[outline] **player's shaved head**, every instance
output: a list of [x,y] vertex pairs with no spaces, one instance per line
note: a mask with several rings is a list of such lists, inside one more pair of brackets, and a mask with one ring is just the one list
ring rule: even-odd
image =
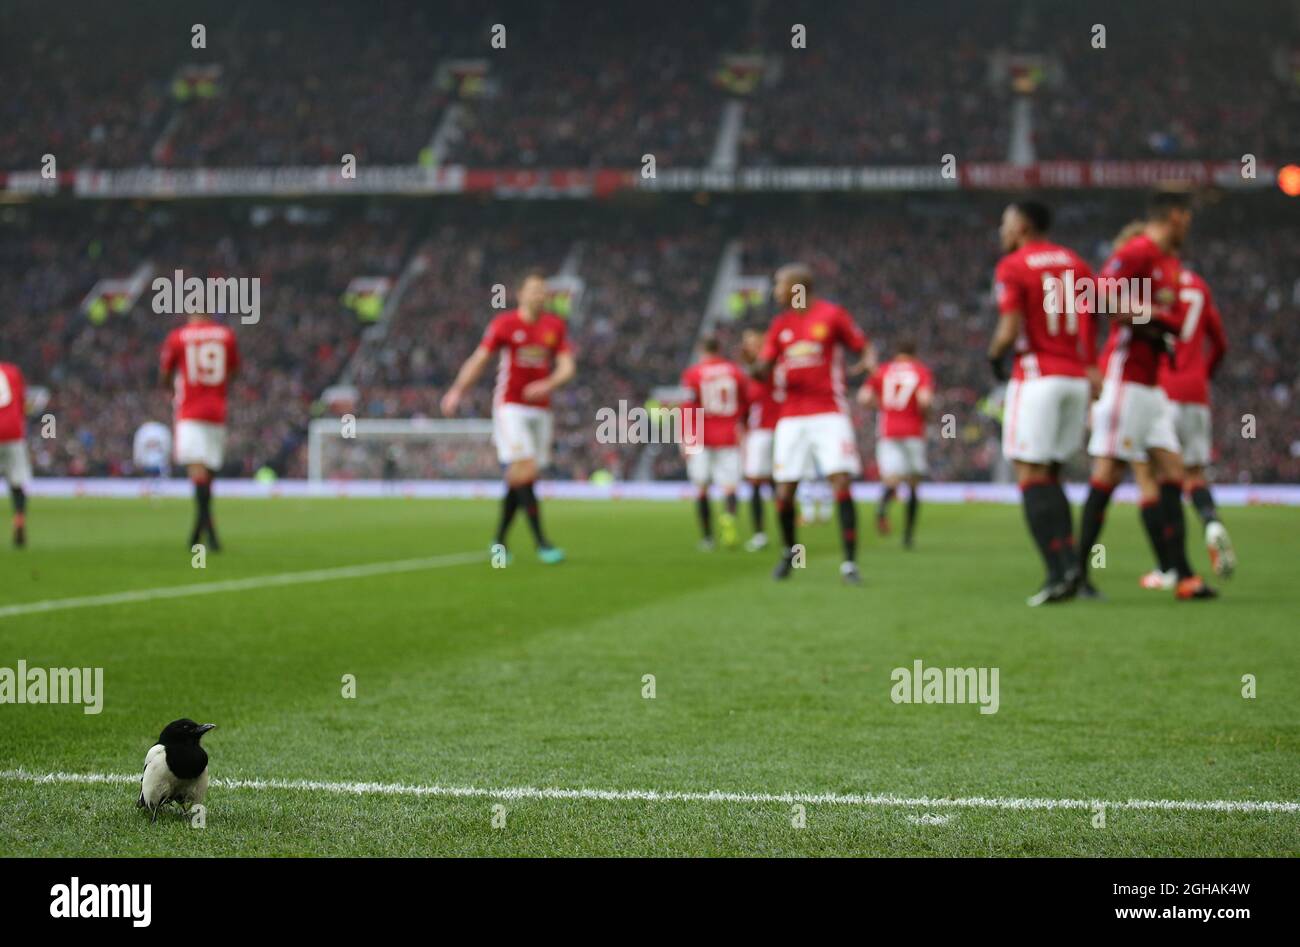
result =
[[1191,212],[1191,198],[1186,192],[1174,191],[1157,191],[1148,198],[1147,207],[1147,219],[1153,221],[1168,219],[1172,213],[1183,211]]
[[1190,227],[1192,216],[1192,202],[1189,193],[1181,191],[1157,191],[1148,199],[1147,208],[1148,233],[1168,250],[1173,251],[1179,250],[1185,241]]
[[544,271],[539,268],[531,268],[525,272],[519,284],[518,297],[520,308],[529,313],[534,313],[540,310],[545,303],[548,289],[547,277]]
[[774,276],[773,294],[778,304],[787,308],[792,307],[797,300],[794,293],[795,287],[803,287],[802,298],[804,306],[814,291],[814,281],[812,268],[807,263],[793,262],[784,265],[777,270]]
[[1052,223],[1052,213],[1048,206],[1042,202],[1031,200],[1015,201],[1012,206],[1017,213],[1033,231],[1036,234],[1044,234],[1049,231]]
[[531,281],[538,280],[544,282],[548,279],[545,271],[538,267],[531,267],[524,271],[517,285],[521,288]]
[[915,340],[907,336],[903,336],[897,343],[896,347],[898,354],[912,356],[916,355],[916,345]]
[[702,337],[699,343],[699,347],[702,352],[709,355],[716,355],[720,350],[721,346],[718,337],[714,334],[709,334]]
[[1003,213],[999,231],[1000,244],[1005,252],[1013,252],[1029,241],[1038,238],[1047,232],[1052,222],[1052,213],[1045,203],[1032,200],[1023,200],[1009,203]]
[[755,361],[760,353],[765,333],[765,329],[758,325],[750,323],[742,329],[740,343],[741,357],[748,362]]

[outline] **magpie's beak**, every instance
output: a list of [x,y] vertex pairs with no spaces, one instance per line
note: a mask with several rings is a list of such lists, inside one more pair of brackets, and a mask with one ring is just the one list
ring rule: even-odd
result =
[[202,724],[197,727],[196,733],[200,736],[211,730],[216,728],[216,724],[206,723],[207,724]]

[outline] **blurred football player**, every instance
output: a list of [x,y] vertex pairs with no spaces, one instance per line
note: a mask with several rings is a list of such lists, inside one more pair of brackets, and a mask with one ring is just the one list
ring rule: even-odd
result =
[[[774,435],[773,473],[777,486],[776,504],[784,551],[773,573],[775,579],[786,579],[794,567],[796,539],[795,493],[799,482],[814,466],[830,480],[837,506],[843,554],[839,573],[845,582],[856,585],[862,583],[856,560],[856,512],[851,493],[851,482],[860,472],[860,461],[844,388],[845,373],[858,374],[875,367],[872,347],[844,308],[814,295],[813,273],[808,265],[797,263],[781,267],[774,277],[774,298],[782,310],[770,325],[752,373],[760,379],[779,373],[783,396]],[[859,355],[859,360],[846,370],[844,351]]]
[[[708,336],[699,343],[699,360],[684,371],[680,384],[690,394],[683,406],[683,429],[689,440],[683,444],[689,478],[697,492],[697,510],[702,534],[701,549],[714,549],[709,491],[715,485],[724,495],[724,511],[720,518],[720,541],[725,548],[734,548],[738,541],[736,522],[737,502],[736,490],[741,476],[741,460],[739,428],[749,408],[747,383],[749,379],[740,366],[720,355],[720,345],[716,337]],[[699,422],[687,423],[685,418],[697,418]]]
[[1046,238],[1051,224],[1051,211],[1038,201],[1018,201],[1004,209],[999,238],[1005,254],[995,270],[995,291],[999,321],[987,353],[997,379],[1007,381],[1004,357],[1010,351],[1014,357],[1006,394],[1002,433],[1003,454],[1014,466],[1028,528],[1047,570],[1042,588],[1027,600],[1031,607],[1067,600],[1074,595],[1078,573],[1071,509],[1060,480],[1061,467],[1081,448],[1092,384],[1096,384],[1094,328],[1091,311],[1069,289],[1092,278],[1092,270],[1075,252]]
[[166,425],[153,420],[143,423],[137,430],[133,439],[133,461],[137,469],[148,477],[156,479],[164,479],[170,476],[170,460],[172,452],[172,436]]
[[882,485],[882,491],[876,514],[877,531],[883,536],[890,533],[889,506],[902,483],[907,482],[908,488],[903,546],[912,549],[919,504],[918,485],[927,472],[925,432],[925,422],[932,403],[934,382],[930,369],[915,356],[915,342],[906,338],[899,342],[895,357],[878,368],[857,393],[859,404],[866,408],[877,410],[876,456]]
[[[1183,311],[1182,323],[1171,358],[1160,360],[1158,382],[1168,398],[1185,471],[1184,489],[1203,522],[1205,541],[1213,570],[1222,577],[1230,577],[1235,570],[1236,556],[1227,531],[1220,521],[1206,478],[1205,467],[1209,464],[1211,449],[1211,415],[1209,405],[1209,382],[1228,350],[1220,313],[1203,278],[1184,265],[1181,272],[1178,302]],[[1168,560],[1165,545],[1158,537],[1151,536],[1158,567],[1142,577],[1141,587],[1158,590],[1170,590],[1177,584],[1177,573]]]
[[576,365],[563,318],[544,309],[548,293],[546,275],[537,269],[525,275],[517,290],[517,308],[501,313],[490,322],[478,347],[462,365],[454,381],[441,400],[441,410],[445,416],[455,415],[466,391],[477,382],[494,355],[498,356],[498,370],[493,399],[493,437],[499,460],[505,470],[505,492],[494,545],[506,547],[509,528],[518,509],[523,508],[533,535],[539,559],[548,565],[564,561],[564,551],[550,543],[543,529],[535,485],[541,471],[549,465],[553,437],[552,394],[575,377]]
[[25,439],[26,387],[24,377],[17,365],[0,361],[0,479],[4,479],[8,485],[12,508],[12,542],[17,549],[26,546],[26,492],[31,479],[31,468]]
[[1093,459],[1090,489],[1081,520],[1079,594],[1096,595],[1086,577],[1092,550],[1100,536],[1111,495],[1130,465],[1150,464],[1150,471],[1139,468],[1136,477],[1144,526],[1163,555],[1158,558],[1176,573],[1175,595],[1178,600],[1208,599],[1217,595],[1192,569],[1187,558],[1182,494],[1185,472],[1169,400],[1158,384],[1158,366],[1167,349],[1166,333],[1178,334],[1185,314],[1178,301],[1181,267],[1178,256],[1191,224],[1192,210],[1186,194],[1161,191],[1152,197],[1142,231],[1119,243],[1100,275],[1110,280],[1149,281],[1150,299],[1144,312],[1130,299],[1129,311],[1107,314],[1112,323],[1102,361],[1104,381],[1100,396],[1092,407],[1088,451]]
[[[760,379],[749,377],[746,398],[750,406],[746,420],[742,451],[743,475],[751,487],[750,500],[752,535],[745,545],[748,551],[757,551],[765,548],[768,542],[764,526],[763,488],[775,489],[772,477],[772,458],[773,436],[779,409],[777,400],[779,379]],[[750,327],[742,333],[741,358],[747,369],[757,361],[763,345],[763,333],[761,329]]]
[[221,549],[212,514],[213,481],[224,465],[229,384],[238,371],[240,359],[234,331],[205,314],[190,314],[186,323],[168,333],[161,350],[159,382],[162,387],[172,387],[175,425],[174,448],[176,462],[185,467],[194,488],[196,514],[189,544],[191,548],[207,540],[206,549],[216,552]]

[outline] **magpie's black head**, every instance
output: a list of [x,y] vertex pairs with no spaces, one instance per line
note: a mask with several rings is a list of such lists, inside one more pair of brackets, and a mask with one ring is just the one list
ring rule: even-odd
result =
[[199,724],[189,718],[182,718],[167,725],[160,735],[158,742],[164,745],[198,744],[202,735],[210,730],[215,728],[216,724]]

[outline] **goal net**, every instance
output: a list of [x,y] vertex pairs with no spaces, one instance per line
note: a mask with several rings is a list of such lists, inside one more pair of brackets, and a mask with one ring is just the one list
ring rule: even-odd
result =
[[310,423],[308,441],[308,479],[315,482],[331,480],[494,480],[500,477],[500,469],[492,439],[492,423],[485,419],[355,419],[345,416],[340,418],[317,419]]

